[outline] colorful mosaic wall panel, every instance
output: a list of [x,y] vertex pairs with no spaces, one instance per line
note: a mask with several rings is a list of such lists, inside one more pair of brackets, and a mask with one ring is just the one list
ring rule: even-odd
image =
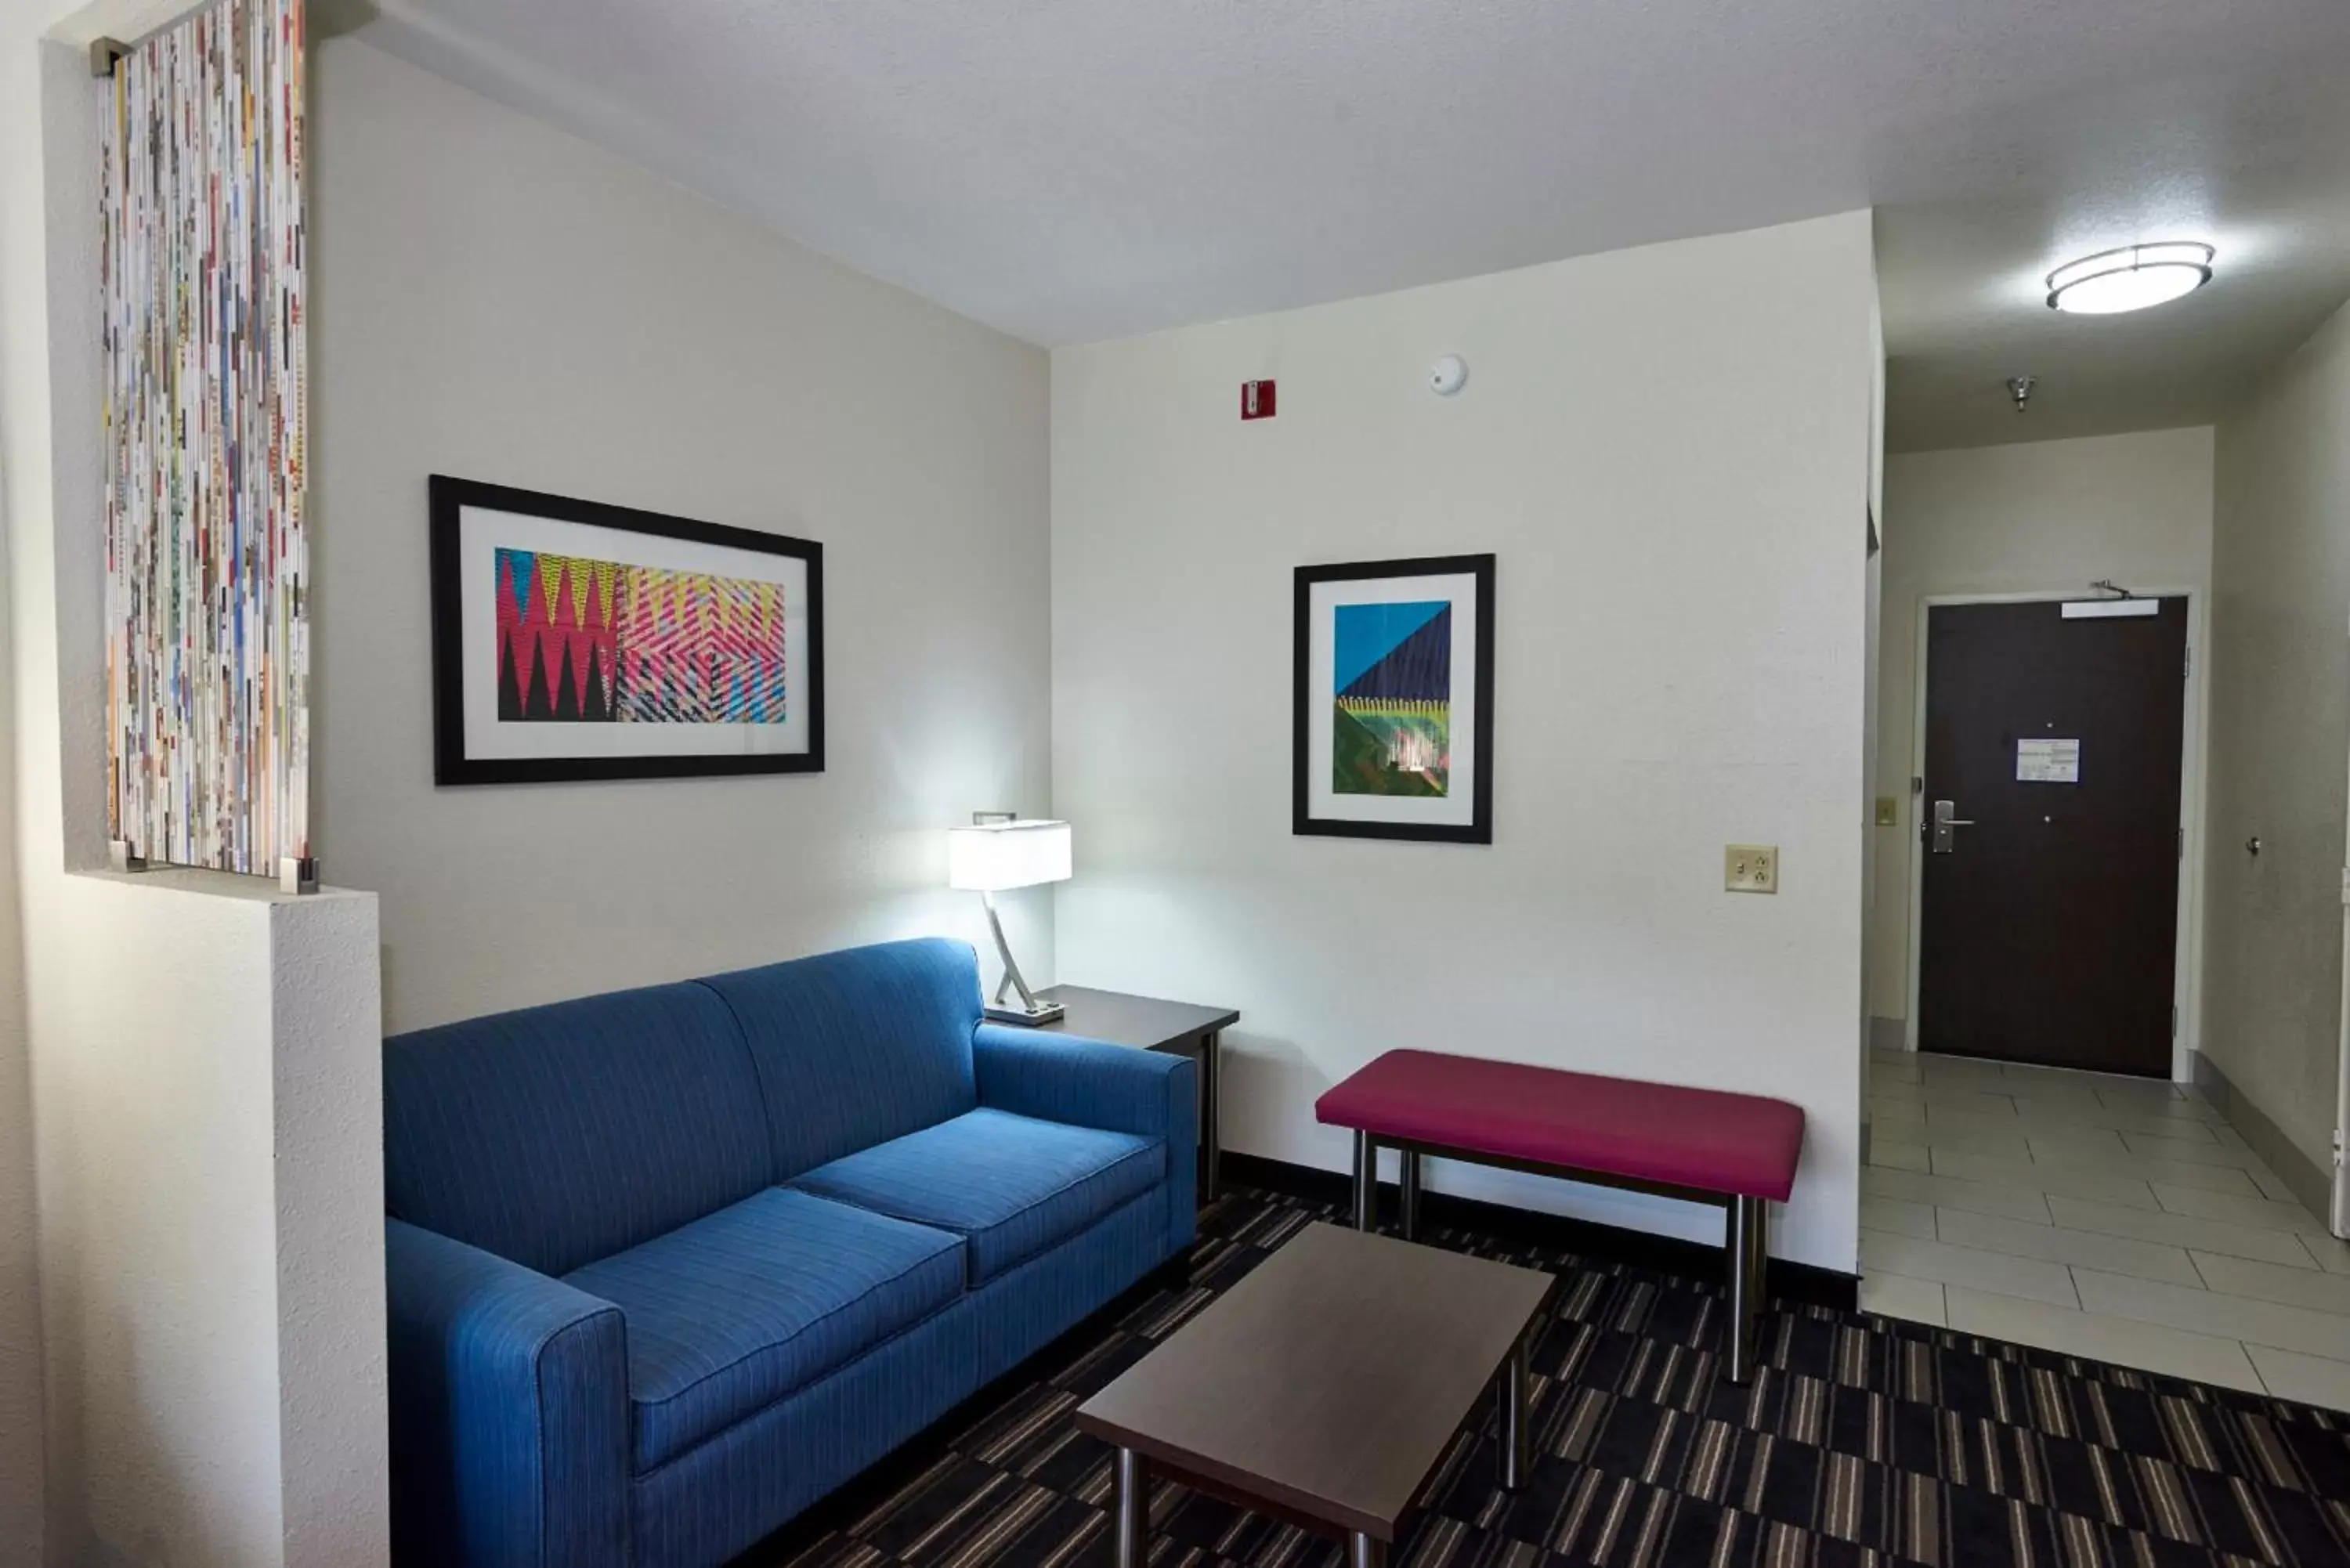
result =
[[151,860],[271,875],[280,858],[308,857],[303,89],[304,15],[301,0],[229,0],[152,37],[118,62],[101,135],[108,561],[107,603],[111,835]]

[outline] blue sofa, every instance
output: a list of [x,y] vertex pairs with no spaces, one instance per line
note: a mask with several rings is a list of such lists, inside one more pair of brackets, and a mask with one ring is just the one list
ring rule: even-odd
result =
[[975,956],[962,943],[923,940],[869,947],[702,980],[568,1002],[404,1034],[385,1041],[385,1138],[394,1548],[401,1563],[578,1568],[717,1563],[754,1543],[1187,1247],[1194,1231],[1195,1085],[1189,1060],[983,1023]]

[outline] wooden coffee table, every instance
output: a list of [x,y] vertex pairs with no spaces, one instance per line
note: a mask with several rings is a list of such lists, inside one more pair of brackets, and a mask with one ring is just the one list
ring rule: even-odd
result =
[[1118,1568],[1139,1568],[1147,1561],[1150,1471],[1349,1542],[1354,1568],[1378,1568],[1435,1466],[1489,1387],[1497,1390],[1506,1488],[1517,1489],[1524,1471],[1527,1332],[1554,1283],[1551,1275],[1368,1233],[1314,1223],[1076,1413],[1077,1428],[1117,1446],[1115,1531]]

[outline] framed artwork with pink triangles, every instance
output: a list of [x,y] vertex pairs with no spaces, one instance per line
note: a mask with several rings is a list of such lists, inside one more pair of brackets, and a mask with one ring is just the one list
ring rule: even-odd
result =
[[436,474],[430,481],[436,783],[467,784],[822,771],[824,763],[822,545],[780,535]]

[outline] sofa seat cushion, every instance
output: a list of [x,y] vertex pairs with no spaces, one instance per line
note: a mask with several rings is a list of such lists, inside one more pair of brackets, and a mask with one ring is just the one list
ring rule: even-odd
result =
[[792,1187],[882,1214],[962,1234],[968,1239],[970,1282],[974,1287],[1067,1238],[1159,1182],[1166,1169],[1162,1140],[1032,1118],[983,1107],[830,1162],[795,1179]]
[[619,1306],[625,1325],[635,1465],[640,1473],[800,1387],[960,1297],[965,1275],[961,1237],[802,1192],[772,1188],[699,1220],[567,1275],[566,1283]]

